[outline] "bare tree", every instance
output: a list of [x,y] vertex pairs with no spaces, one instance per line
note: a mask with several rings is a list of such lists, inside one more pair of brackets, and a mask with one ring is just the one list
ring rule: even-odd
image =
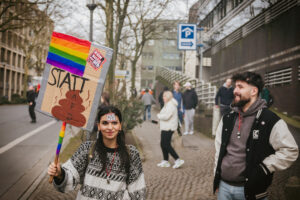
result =
[[61,14],[61,9],[63,5],[57,0],[53,0],[51,1],[47,1],[44,5],[38,4],[30,4],[33,14],[32,18],[36,20],[36,23],[31,24],[27,24],[25,33],[23,38],[20,42],[20,46],[23,51],[25,55],[24,69],[23,90],[23,97],[25,97],[27,88],[28,81],[28,77],[29,69],[33,69],[40,76],[43,70],[44,70],[44,66],[51,37],[51,33],[54,28],[54,23],[50,17],[54,17],[54,18],[58,19],[66,16]]
[[[106,29],[106,42],[105,40],[106,45],[114,50],[114,54],[113,54],[109,69],[108,76],[108,86],[109,88],[113,88],[114,82],[114,75],[115,67],[117,59],[120,39],[126,15],[127,15],[127,11],[130,0],[105,0],[105,6],[101,3],[98,4],[105,13],[106,19],[105,27]],[[112,90],[110,90],[109,89],[111,97],[113,95]]]
[[[39,15],[40,10],[36,9],[37,5],[43,5],[52,3],[55,0],[34,0],[30,1],[26,0],[1,0],[0,5],[0,32],[4,32],[9,30],[13,30],[20,29],[31,26],[39,22],[39,19],[35,17]],[[12,11],[14,12],[9,12]]]
[[146,42],[152,39],[160,37],[161,32],[157,25],[157,21],[161,15],[166,9],[171,0],[152,0],[148,1],[137,1],[134,7],[135,8],[133,12],[128,14],[127,17],[129,25],[127,32],[122,41],[125,43],[125,48],[128,49],[127,53],[127,57],[131,63],[131,89],[135,89],[136,69],[137,63],[139,59],[142,54],[144,46],[145,46]]

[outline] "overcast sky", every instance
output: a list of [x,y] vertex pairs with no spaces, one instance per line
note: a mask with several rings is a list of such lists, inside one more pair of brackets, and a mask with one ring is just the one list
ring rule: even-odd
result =
[[[55,31],[72,35],[88,40],[89,36],[89,28],[90,12],[86,6],[86,0],[73,0],[72,5],[70,5],[70,8],[65,8],[67,13],[69,9],[71,11],[69,17],[63,19],[59,21],[55,21]],[[163,18],[174,19],[187,19],[187,7],[191,7],[197,0],[173,0],[164,14]],[[101,13],[100,8],[96,8],[94,12],[94,34],[93,39],[101,43],[104,42],[104,29],[101,22]]]

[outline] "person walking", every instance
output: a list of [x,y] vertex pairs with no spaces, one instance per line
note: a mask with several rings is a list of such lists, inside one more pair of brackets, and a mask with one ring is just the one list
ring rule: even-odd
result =
[[190,82],[186,82],[184,85],[184,86],[186,89],[182,96],[183,98],[184,115],[184,119],[185,129],[184,135],[193,134],[194,128],[194,121],[195,109],[198,103],[198,98],[196,93]]
[[96,142],[87,141],[83,143],[67,162],[62,165],[51,163],[48,168],[48,174],[54,177],[53,185],[58,191],[63,192],[70,190],[74,190],[78,184],[82,184],[76,199],[135,199],[142,200],[146,199],[146,188],[142,166],[142,163],[137,149],[134,145],[125,145],[125,134],[122,128],[122,119],[121,112],[116,107],[110,106],[106,106],[101,108],[98,114],[98,137]]
[[31,84],[28,89],[27,96],[27,101],[29,105],[29,112],[31,120],[31,123],[36,123],[35,104],[36,106],[35,98],[36,100],[36,95],[34,87]]
[[166,85],[163,89],[163,90],[159,95],[158,100],[162,110],[163,107],[164,105],[163,97],[163,94],[164,92],[169,90],[169,89]]
[[[215,106],[220,109],[221,116],[222,116],[227,113],[230,112],[230,105],[232,102],[234,97],[233,92],[232,81],[229,77],[224,84],[219,89],[216,95],[215,100]],[[220,99],[220,104],[219,102]]]
[[263,200],[267,199],[267,189],[272,181],[273,173],[288,168],[298,158],[298,147],[285,122],[274,113],[267,109],[266,102],[259,97],[264,82],[259,74],[251,72],[245,72],[234,75],[232,79],[235,83],[234,96],[234,100],[231,106],[233,111],[224,115],[218,126],[216,133],[215,144],[216,151],[215,155],[214,182],[213,190],[218,193],[218,200],[254,200],[258,199]]
[[183,121],[183,117],[184,113],[183,104],[182,93],[180,91],[180,83],[177,81],[176,80],[173,84],[173,93],[172,93],[175,100],[176,98],[177,103],[178,103],[177,107],[178,113],[179,122],[182,123]]
[[144,121],[146,121],[146,114],[148,118],[148,120],[151,120],[151,108],[152,104],[155,104],[156,102],[156,101],[150,93],[149,95],[149,90],[147,89],[145,89],[145,93],[142,97],[142,101],[144,105]]
[[169,161],[169,154],[174,158],[175,162],[173,166],[174,169],[181,167],[184,163],[184,160],[180,159],[178,155],[175,151],[171,145],[171,139],[174,132],[177,128],[178,124],[177,103],[178,102],[174,99],[171,91],[165,91],[163,95],[164,105],[164,106],[160,112],[157,116],[159,120],[161,133],[161,147],[163,155],[163,160],[159,163],[156,165],[159,167],[170,167],[171,165]]

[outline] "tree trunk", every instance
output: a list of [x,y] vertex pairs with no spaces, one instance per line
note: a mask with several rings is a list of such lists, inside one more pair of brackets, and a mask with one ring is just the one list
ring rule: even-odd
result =
[[132,71],[131,78],[131,89],[137,88],[135,86],[136,71],[136,68],[137,60],[133,60],[132,62],[131,60],[131,73]]
[[25,58],[24,68],[24,72],[23,87],[23,98],[27,98],[27,91],[28,79],[29,63],[29,57],[27,54]]

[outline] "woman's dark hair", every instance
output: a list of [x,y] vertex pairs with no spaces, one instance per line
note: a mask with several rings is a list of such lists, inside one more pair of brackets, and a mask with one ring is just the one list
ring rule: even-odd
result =
[[[128,150],[125,143],[125,134],[123,130],[120,130],[117,136],[118,153],[119,153],[121,161],[121,170],[124,166],[127,176],[129,174],[130,162],[130,158]],[[100,160],[102,164],[102,167],[101,172],[105,171],[107,162],[108,161],[107,154],[107,149],[104,144],[103,141],[103,137],[101,131],[99,131],[99,138],[97,139],[96,146],[96,150],[100,157]],[[117,116],[118,116],[120,123],[122,122],[122,117],[121,113],[119,109],[113,106],[102,106],[98,113],[97,120],[99,124],[101,117],[109,113],[113,113]]]
[[235,82],[238,81],[243,81],[258,88],[258,96],[262,90],[264,83],[262,78],[259,74],[252,72],[247,71],[247,72],[240,73],[233,75],[231,79]]

